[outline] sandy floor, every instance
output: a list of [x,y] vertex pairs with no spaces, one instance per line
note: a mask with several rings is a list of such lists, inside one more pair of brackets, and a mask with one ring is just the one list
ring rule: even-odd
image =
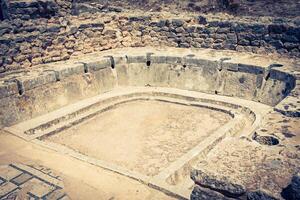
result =
[[117,174],[83,162],[58,153],[27,142],[14,136],[7,134],[0,130],[0,165],[12,163],[20,163],[30,165],[42,165],[52,169],[57,174],[62,177],[65,186],[65,190],[72,200],[78,200],[94,199],[105,200],[128,199],[132,200],[135,199],[139,200],[141,199],[152,200],[156,199],[171,200],[172,198],[156,190],[152,189],[145,185],[126,177]]
[[156,101],[143,101],[141,100],[122,104],[113,109],[103,113],[83,123],[48,138],[47,140],[65,145],[86,155],[102,160],[113,163],[131,170],[150,176],[156,175],[164,168],[181,156],[218,128],[230,120],[230,116],[224,113],[204,108],[188,106]]

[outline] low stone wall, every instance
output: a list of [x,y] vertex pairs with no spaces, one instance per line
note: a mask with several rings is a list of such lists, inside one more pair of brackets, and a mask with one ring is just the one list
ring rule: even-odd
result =
[[7,0],[3,0],[3,12],[5,12],[4,19],[20,19],[25,20],[43,18],[50,18],[56,16],[64,16],[68,14],[71,14],[71,0],[37,0],[19,1]]
[[98,51],[122,47],[165,46],[188,48],[201,48],[228,49],[240,51],[246,51],[260,54],[277,53],[289,56],[300,57],[300,27],[292,23],[265,23],[261,22],[253,23],[253,19],[249,21],[241,21],[233,19],[221,20],[223,19],[213,19],[206,16],[192,16],[188,17],[172,16],[161,16],[156,14],[137,16],[128,16],[128,14],[112,15],[114,14],[96,15],[85,14],[80,16],[58,17],[47,19],[39,18],[41,19],[23,21],[19,19],[8,21],[6,20],[0,23],[0,70],[4,71],[30,67],[34,65],[69,59],[72,56]]
[[[29,71],[24,71],[17,73],[6,74],[0,81],[0,126],[6,126],[41,115],[86,98],[94,96],[112,90],[116,87],[137,86],[146,86],[175,88],[193,91],[230,96],[251,100],[274,106],[288,95],[295,86],[295,77],[290,73],[278,68],[249,64],[234,60],[234,54],[229,58],[224,60],[224,54],[217,55],[216,52],[209,53],[204,51],[195,52],[194,56],[188,52],[178,48],[165,49],[164,51],[152,50],[144,48],[139,48],[136,53],[131,49],[114,50],[101,55],[92,55],[71,61],[67,63],[61,62],[44,65],[38,68],[34,68]],[[252,63],[254,59],[250,59]]]

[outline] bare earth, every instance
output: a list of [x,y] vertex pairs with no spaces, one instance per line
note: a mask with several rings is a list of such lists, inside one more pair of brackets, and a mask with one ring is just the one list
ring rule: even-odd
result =
[[50,141],[61,144],[78,151],[86,155],[115,164],[140,173],[150,176],[157,175],[159,172],[192,148],[220,127],[230,120],[230,116],[224,113],[205,108],[181,105],[163,102],[139,100],[122,104],[87,121],[46,139]]

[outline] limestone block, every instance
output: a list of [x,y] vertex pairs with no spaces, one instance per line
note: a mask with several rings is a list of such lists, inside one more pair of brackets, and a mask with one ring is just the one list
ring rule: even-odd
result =
[[127,55],[127,63],[146,63],[147,61],[146,55],[142,56],[135,56]]
[[95,61],[87,62],[85,63],[88,69],[88,71],[98,71],[98,70],[106,68],[111,67],[111,62],[110,58],[106,57],[107,58],[100,58]]
[[166,56],[158,55],[151,55],[150,60],[151,58],[151,62],[156,63],[166,63],[167,59],[167,57]]
[[3,82],[5,83],[0,83],[0,99],[6,97],[10,96],[14,94],[18,94],[18,87],[16,82]]
[[232,197],[237,197],[241,196],[246,193],[246,188],[235,180],[234,182],[226,177],[220,176],[221,175],[218,176],[208,172],[206,172],[200,169],[196,169],[198,170],[192,170],[191,174],[191,178],[198,184],[203,186],[208,187],[212,190],[221,192],[227,196]]
[[73,75],[82,74],[84,73],[84,64],[82,63],[72,63],[74,64],[63,66],[58,66],[57,69],[58,69],[57,71],[59,75],[59,79],[61,80],[62,79]]
[[183,58],[182,57],[168,56],[166,58],[166,62],[169,64],[175,64],[182,63]]
[[50,72],[51,73],[47,72],[44,73],[39,75],[26,78],[18,80],[22,83],[24,91],[33,89],[34,88],[35,88],[48,83],[54,82],[56,81],[55,74]]

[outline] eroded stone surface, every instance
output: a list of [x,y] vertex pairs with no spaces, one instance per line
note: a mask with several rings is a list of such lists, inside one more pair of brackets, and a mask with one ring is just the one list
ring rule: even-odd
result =
[[245,187],[247,191],[254,191],[263,189],[273,196],[275,198],[282,198],[281,195],[282,189],[286,187],[290,182],[293,175],[299,171],[300,162],[299,151],[296,147],[290,146],[263,146],[253,141],[248,141],[244,139],[238,139],[228,138],[214,149],[210,152],[206,160],[199,163],[194,169],[196,172],[192,173],[193,179],[201,184],[202,180],[197,178],[197,176],[193,176],[198,170],[206,170],[213,174],[216,180],[222,180],[222,177],[226,177],[230,180],[228,183],[237,181]]
[[0,166],[0,178],[1,182],[0,187],[0,199],[6,200],[13,199],[54,199],[69,199],[67,195],[65,194],[62,183],[58,176],[52,176],[53,172],[44,170],[44,167],[38,166],[27,166],[20,164],[12,164],[8,165],[4,165]]
[[186,153],[206,138],[213,134],[219,128],[232,119],[228,114],[221,112],[199,107],[180,105],[165,102],[136,100],[132,102],[124,103],[96,116],[96,117],[74,127],[49,137],[46,140],[64,145],[85,155],[119,165],[148,176],[154,176]]

